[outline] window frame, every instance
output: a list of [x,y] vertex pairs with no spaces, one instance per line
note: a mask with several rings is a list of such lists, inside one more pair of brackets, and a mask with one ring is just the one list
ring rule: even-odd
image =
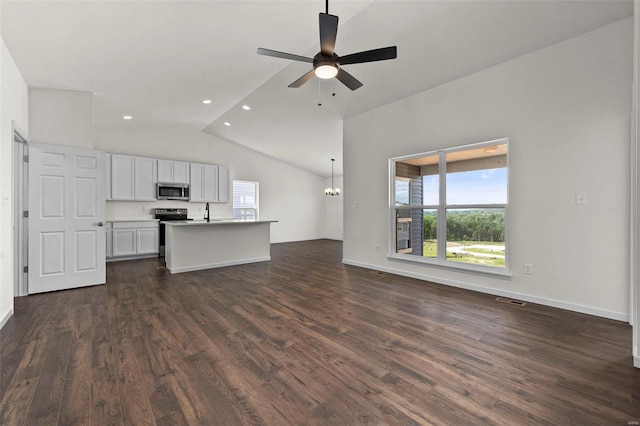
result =
[[[510,171],[509,138],[502,138],[494,140],[402,156],[389,158],[389,199],[388,204],[389,244],[387,257],[394,260],[398,260],[455,270],[505,278],[511,277],[510,269],[509,218],[509,201]],[[447,154],[460,151],[482,148],[495,145],[507,145],[506,165],[507,169],[507,198],[506,203],[474,204],[447,204],[446,195],[446,182],[447,178],[446,161]],[[446,224],[447,211],[458,209],[504,209],[505,261],[504,268],[453,261],[446,258],[447,229]],[[404,205],[395,205],[396,163],[411,159],[438,155],[439,197],[438,204]],[[437,245],[437,258],[432,258],[396,252],[396,210],[413,210],[411,209],[436,210],[437,225],[436,226],[438,238]]]
[[[249,210],[255,210],[255,219],[251,220],[259,220],[259,182],[239,179],[233,179],[232,182],[232,215],[234,219],[243,220],[250,220],[243,216],[245,215],[236,216],[235,211],[236,209]],[[237,183],[250,184],[254,184],[255,202],[255,207],[235,207],[235,184]]]

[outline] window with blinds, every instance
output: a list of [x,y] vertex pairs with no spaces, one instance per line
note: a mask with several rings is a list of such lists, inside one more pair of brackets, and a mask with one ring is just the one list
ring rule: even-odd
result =
[[233,217],[237,219],[250,220],[254,220],[258,218],[258,182],[248,181],[233,180]]

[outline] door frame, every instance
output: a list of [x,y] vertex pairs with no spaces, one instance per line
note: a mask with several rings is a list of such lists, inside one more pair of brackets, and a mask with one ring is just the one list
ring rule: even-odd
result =
[[24,217],[23,212],[28,210],[28,161],[24,161],[28,154],[29,141],[25,133],[16,123],[12,121],[12,174],[13,180],[12,197],[13,201],[12,222],[13,275],[13,296],[16,297],[28,295],[28,274],[24,272],[24,268],[28,266],[28,218]]

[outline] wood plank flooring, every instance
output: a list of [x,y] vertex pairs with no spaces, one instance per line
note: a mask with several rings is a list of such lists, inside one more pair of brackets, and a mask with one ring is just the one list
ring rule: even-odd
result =
[[531,304],[521,307],[496,302],[494,297],[340,264],[342,243],[321,240],[272,245],[272,262],[172,275],[158,269],[159,259],[108,263],[108,285],[17,298],[16,313],[0,333],[0,425],[84,424],[89,425],[380,425],[523,425],[622,425],[640,421],[640,370],[631,367],[631,327],[623,323]]

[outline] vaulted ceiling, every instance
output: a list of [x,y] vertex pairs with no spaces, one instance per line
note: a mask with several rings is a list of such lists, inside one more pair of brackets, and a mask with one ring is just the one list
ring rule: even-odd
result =
[[[0,2],[1,35],[29,86],[94,92],[94,123],[96,130],[172,126],[192,127],[263,153],[321,176],[330,175],[330,158],[337,158],[336,174],[341,174],[343,119],[451,81],[632,15],[633,1],[331,1],[329,12],[340,17],[336,48],[339,55],[397,44],[397,60],[344,66],[365,85],[353,92],[334,80],[320,81],[315,78],[298,90],[286,87],[311,68],[309,64],[256,55],[258,46],[312,57],[319,50],[318,13],[324,11],[325,2],[317,0],[291,1],[5,1]],[[134,120],[122,121],[123,114],[133,114]],[[202,104],[202,99],[212,99],[211,105]],[[242,110],[241,105],[250,105],[251,111]]]

